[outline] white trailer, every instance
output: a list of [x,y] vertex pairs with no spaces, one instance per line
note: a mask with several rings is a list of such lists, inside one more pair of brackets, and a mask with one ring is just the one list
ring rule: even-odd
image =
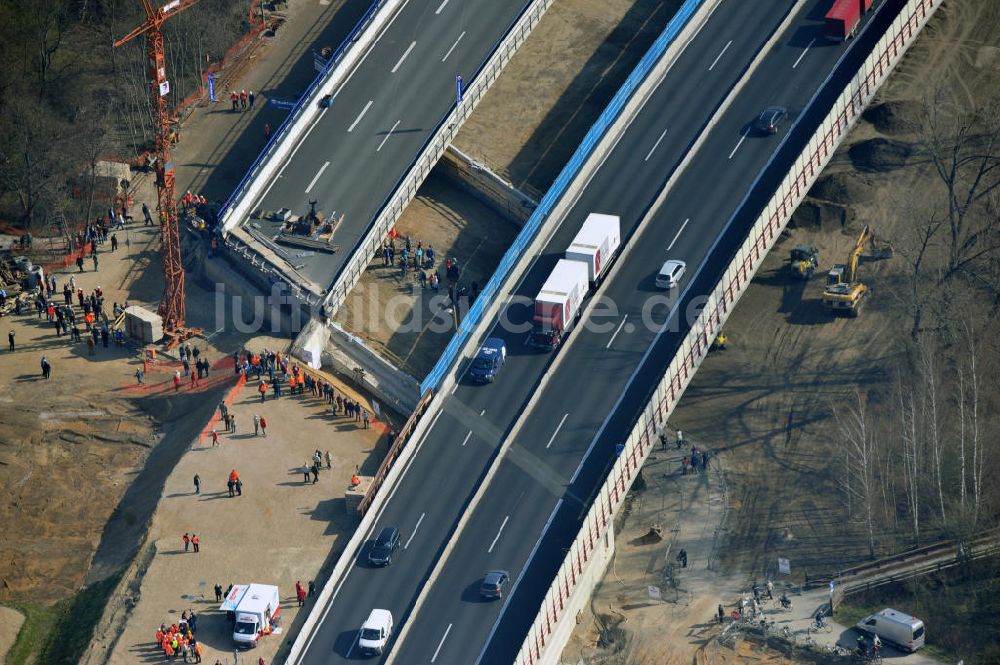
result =
[[621,245],[620,216],[592,212],[587,218],[565,253],[565,259],[582,262],[587,265],[589,282],[595,286],[599,283],[613,261]]
[[572,326],[579,313],[583,299],[588,290],[588,269],[584,262],[560,259],[543,285],[534,302],[533,329],[529,336],[528,343],[533,346],[550,350],[557,348]]

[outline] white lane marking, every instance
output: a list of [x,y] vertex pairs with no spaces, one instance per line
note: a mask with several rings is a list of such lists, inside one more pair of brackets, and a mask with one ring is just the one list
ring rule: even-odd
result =
[[462,447],[466,446],[467,442],[468,442],[472,434],[472,430],[470,430],[466,436],[462,443]]
[[454,50],[465,35],[467,31],[463,31],[451,47],[444,56],[440,62],[445,62]]
[[[523,578],[519,576],[512,586],[504,601],[497,619],[495,621],[480,653],[475,662],[477,665],[481,662],[487,648],[492,639],[509,604],[520,583]],[[546,533],[559,509],[563,503],[563,499],[559,499],[552,511],[542,531],[543,536]],[[537,551],[543,538],[539,537],[528,556],[527,562],[529,565]],[[526,564],[522,570],[528,568]]]
[[390,130],[385,136],[376,151],[379,152],[391,136],[396,128],[397,128],[401,121],[397,120],[396,122]]
[[487,552],[491,554],[499,538],[509,519],[509,515],[504,518],[504,519],[499,529],[497,534],[493,540]]
[[397,62],[393,68],[392,67],[391,73],[396,73],[404,61],[416,45],[416,41],[413,41]]
[[354,648],[358,644],[360,637],[360,632],[359,630],[349,649],[346,655],[346,659],[350,659]]
[[667,129],[664,129],[663,131],[646,156],[644,161],[648,161],[656,149],[667,133]]
[[369,100],[356,118],[348,128],[348,133],[352,132],[373,104],[373,100]]
[[728,157],[731,160],[744,141],[747,136],[749,132],[748,128],[743,134],[738,142],[731,152]]
[[730,40],[723,48],[712,63],[708,69],[708,71],[712,71],[715,66],[729,47],[732,44],[733,40]]
[[606,349],[610,348],[610,347],[624,326],[628,316],[627,313],[623,318],[620,324],[606,346]]
[[455,394],[459,386],[459,382],[457,379],[450,393],[451,395]]
[[439,644],[432,657],[430,662],[434,663],[453,625],[450,623],[447,628]]
[[793,65],[794,70],[800,62],[804,57],[813,44],[814,44],[817,39],[813,38],[806,47],[797,59]]
[[483,409],[480,414],[480,416],[483,416],[485,414],[486,410],[487,409]]
[[330,162],[326,161],[316,174],[306,189],[304,193],[308,194],[316,183],[322,174],[330,164]]
[[[396,12],[355,65],[333,94],[333,98],[335,99],[374,50],[374,46],[378,44],[383,36],[389,31],[395,21],[407,6],[410,0],[403,0]],[[295,155],[313,129],[321,120],[329,109],[327,106],[321,113],[293,150],[284,164],[279,170],[276,177],[272,179],[270,183],[255,201],[258,203],[265,200],[272,188],[282,176],[284,171],[293,160]],[[307,644],[311,644],[312,636]]]
[[668,253],[671,250],[681,234],[690,220],[690,218],[686,218],[681,227],[676,234],[667,249]]
[[547,449],[550,447],[560,430],[567,418],[569,414],[567,412],[563,417],[547,443],[546,448]]
[[403,548],[403,549],[407,549],[409,545],[415,536],[425,516],[425,513],[422,513],[415,526],[410,536],[407,540]]
[[430,433],[430,432],[434,427],[444,410],[439,410],[435,415],[429,426],[425,435]]
[[434,15],[436,15],[440,14],[447,4],[448,4],[449,0],[443,0],[436,10]]

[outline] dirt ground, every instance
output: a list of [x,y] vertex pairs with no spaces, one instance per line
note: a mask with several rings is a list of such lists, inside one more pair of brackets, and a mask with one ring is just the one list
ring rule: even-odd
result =
[[[628,73],[669,20],[679,2],[656,0],[570,0],[553,4],[457,136],[455,146],[539,200]],[[433,292],[419,288],[415,271],[403,277],[398,268],[385,267],[381,257],[376,257],[337,315],[338,322],[395,365],[420,380],[430,370],[451,338],[451,328],[432,302]],[[458,258],[463,269],[459,283],[474,292],[473,282],[484,286],[520,228],[434,171],[396,225],[399,235],[434,246],[439,271],[445,257]],[[447,295],[446,282],[442,281],[441,294]]]
[[24,620],[24,615],[13,609],[0,606],[0,665],[3,665],[8,651],[13,644],[19,630]]
[[[387,428],[375,420],[369,430],[342,415],[332,415],[323,400],[310,396],[286,396],[259,402],[256,379],[235,393],[229,407],[237,419],[237,433],[220,435],[220,447],[211,447],[210,430],[222,430],[217,413],[198,442],[183,455],[168,478],[148,536],[157,551],[141,579],[137,603],[114,648],[100,663],[159,662],[163,657],[151,638],[159,624],[176,622],[185,608],[204,614],[197,633],[208,663],[232,655],[231,629],[217,607],[212,589],[216,582],[226,589],[230,583],[257,582],[278,585],[283,606],[282,634],[292,636],[305,614],[296,608],[294,582],[323,584],[322,566],[330,567],[343,547],[341,539],[352,532],[357,520],[355,512],[346,508],[344,494],[355,468],[370,476],[388,445]],[[332,456],[332,469],[321,470],[318,483],[304,483],[301,469],[319,445]],[[270,663],[287,639],[277,635],[264,640],[255,655]],[[245,486],[241,496],[229,497],[225,480],[232,469],[237,469]],[[185,552],[180,537],[186,532],[199,535],[201,552]],[[261,415],[268,423],[266,437],[255,435],[251,417]],[[248,349],[274,348],[271,343],[251,340]],[[196,494],[192,479],[197,473],[202,481],[201,492]],[[105,648],[119,635],[118,629],[109,631]]]
[[[411,247],[415,251],[418,241],[433,248],[441,286],[438,292],[419,286],[417,271],[410,269],[404,277],[399,267],[386,267],[381,257],[375,259],[350,294],[346,303],[337,313],[336,320],[347,330],[365,340],[366,344],[397,367],[420,380],[431,370],[451,337],[452,325],[450,319],[435,315],[441,308],[432,306],[436,295],[446,299],[448,293],[444,265],[444,258],[457,258],[462,269],[459,283],[472,291],[474,283],[482,286],[486,283],[520,228],[482,202],[463,192],[446,178],[433,171],[397,224],[396,229],[402,238],[411,236]],[[397,240],[397,251],[404,245]]]
[[[669,423],[693,440],[714,441],[728,486],[726,517],[718,536],[718,569],[726,574],[711,580],[717,594],[732,603],[737,593],[776,568],[777,556],[790,558],[793,582],[800,583],[806,574],[825,572],[868,557],[864,541],[854,526],[845,525],[836,481],[837,451],[831,436],[834,410],[851,394],[886,384],[900,349],[893,341],[910,323],[897,289],[906,268],[901,257],[878,261],[862,259],[860,274],[874,293],[860,319],[830,318],[820,304],[823,275],[833,262],[844,262],[864,222],[871,222],[878,237],[889,242],[908,231],[908,218],[900,213],[900,201],[931,185],[925,173],[913,168],[870,170],[851,148],[873,138],[913,139],[905,133],[906,115],[938,81],[955,79],[964,102],[975,100],[978,91],[995,90],[1000,82],[1000,5],[989,0],[944,4],[882,91],[869,114],[856,126],[793,221],[793,228],[769,256],[727,323],[728,349],[708,356]],[[630,605],[622,595],[624,588],[631,602],[658,572],[648,557],[634,555],[647,546],[636,540],[653,518],[648,515],[638,521],[630,516],[616,537],[616,560],[592,600],[592,609],[563,655],[563,662],[577,662],[578,653],[606,656],[609,650],[595,648],[602,622],[593,618],[612,607],[631,650],[622,663],[662,663],[663,634],[693,636],[675,662],[769,662],[774,655],[759,651],[739,657],[708,639],[706,606],[668,598],[669,610]],[[804,242],[820,249],[820,270],[810,283],[794,282],[782,273],[790,248]],[[677,483],[652,483],[632,501],[669,506],[679,500]],[[643,472],[647,480],[659,472],[660,461],[654,453]],[[894,124],[883,123],[880,105],[895,112]]]

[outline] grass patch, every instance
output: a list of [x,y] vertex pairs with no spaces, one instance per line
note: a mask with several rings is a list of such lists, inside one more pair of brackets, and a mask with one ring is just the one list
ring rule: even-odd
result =
[[14,603],[9,605],[24,614],[25,620],[7,657],[6,665],[28,665],[34,663],[41,665],[76,665],[90,642],[94,629],[101,617],[110,595],[117,585],[121,575],[117,575],[81,590],[74,596],[50,606],[30,602]]
[[926,625],[926,654],[946,662],[957,662],[963,658],[967,665],[992,665],[1000,662],[1000,627],[995,620],[1000,612],[1000,557],[991,557],[929,575],[884,586],[866,593],[853,595],[837,609],[837,621],[851,627],[859,620],[887,606],[921,618]]

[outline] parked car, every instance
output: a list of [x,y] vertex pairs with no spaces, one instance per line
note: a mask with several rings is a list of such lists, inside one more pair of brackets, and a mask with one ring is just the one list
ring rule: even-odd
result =
[[503,591],[509,581],[509,573],[501,570],[496,570],[486,573],[480,588],[480,596],[486,599],[502,599]]
[[394,527],[384,527],[379,534],[373,543],[368,555],[368,560],[370,564],[377,566],[385,566],[390,564],[394,552],[401,547],[402,538],[399,530]]
[[678,260],[668,260],[663,264],[656,277],[655,282],[657,287],[665,289],[671,289],[677,286],[686,269],[686,263]]

